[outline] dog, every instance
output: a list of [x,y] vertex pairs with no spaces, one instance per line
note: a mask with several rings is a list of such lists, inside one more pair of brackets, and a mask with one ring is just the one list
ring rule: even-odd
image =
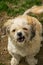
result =
[[29,65],[33,65],[37,64],[37,60],[38,62],[37,58],[36,60],[34,56],[39,52],[41,45],[41,40],[42,28],[42,24],[34,17],[27,15],[21,15],[19,16],[18,16],[13,19],[9,19],[4,25],[5,28],[8,36],[8,49],[9,53],[12,57],[11,61],[11,65],[18,65],[22,57],[25,57],[25,59]]

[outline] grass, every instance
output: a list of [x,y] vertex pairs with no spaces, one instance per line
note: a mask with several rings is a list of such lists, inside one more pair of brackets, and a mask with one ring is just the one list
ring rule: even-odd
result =
[[7,12],[8,15],[12,16],[16,16],[17,14],[21,14],[27,9],[33,5],[41,5],[41,0],[0,0],[0,12],[4,12],[3,11]]
[[16,16],[21,14],[27,9],[34,5],[41,5],[42,4],[41,0],[0,0],[0,14],[2,12],[6,12],[8,14],[6,15],[12,16]]

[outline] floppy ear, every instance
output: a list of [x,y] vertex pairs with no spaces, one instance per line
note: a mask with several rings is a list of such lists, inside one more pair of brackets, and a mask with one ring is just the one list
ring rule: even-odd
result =
[[39,33],[40,36],[42,33],[42,24],[38,21],[39,20],[33,17],[33,20],[34,28],[37,30],[35,31]]
[[[31,38],[30,38],[32,40],[35,36],[37,34],[41,36],[42,33],[42,24],[35,17],[30,17],[30,18],[28,18],[28,22],[31,25]],[[30,20],[29,20],[30,19]]]
[[37,19],[33,17],[33,26],[32,24],[33,28],[33,33],[32,31],[33,38],[37,33],[41,38],[42,32],[42,25]]
[[34,25],[31,25],[31,35],[30,40],[31,40],[35,37],[36,33],[36,28],[35,30]]
[[2,31],[3,35],[9,34],[11,23],[12,25],[12,19],[9,19],[9,21],[8,19],[6,23],[5,21],[3,28],[2,26]]

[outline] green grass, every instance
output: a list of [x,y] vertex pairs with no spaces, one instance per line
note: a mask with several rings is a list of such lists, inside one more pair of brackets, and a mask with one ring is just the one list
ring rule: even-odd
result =
[[[11,15],[16,16],[17,14],[21,14],[27,9],[33,5],[37,4],[35,5],[41,5],[41,0],[0,0],[0,12],[4,12],[3,11],[7,12],[8,15],[13,16]],[[12,6],[10,8],[10,3]]]
[[0,0],[0,14],[1,12],[5,12],[10,16],[16,16],[22,14],[23,14],[24,11],[34,5],[41,5],[42,4],[41,0]]

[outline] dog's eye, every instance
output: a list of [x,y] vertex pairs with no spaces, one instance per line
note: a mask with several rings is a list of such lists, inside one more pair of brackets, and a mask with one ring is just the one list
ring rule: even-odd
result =
[[15,29],[13,29],[12,32],[15,32]]
[[27,28],[23,28],[25,30],[29,30]]

